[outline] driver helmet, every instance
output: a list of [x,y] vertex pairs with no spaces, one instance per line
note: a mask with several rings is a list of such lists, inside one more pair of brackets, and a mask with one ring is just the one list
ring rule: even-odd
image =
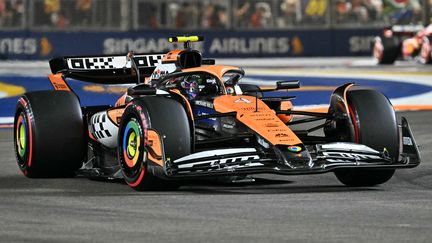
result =
[[181,86],[187,95],[189,99],[192,99],[196,97],[200,91],[200,83],[202,83],[202,80],[200,76],[196,75],[192,75],[188,77],[181,82]]

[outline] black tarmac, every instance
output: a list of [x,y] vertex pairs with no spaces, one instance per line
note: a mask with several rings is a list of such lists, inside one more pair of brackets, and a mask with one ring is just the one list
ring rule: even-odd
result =
[[288,176],[259,175],[254,183],[230,184],[211,182],[190,182],[174,192],[135,192],[122,182],[97,181],[84,178],[50,179],[27,179],[18,169],[13,151],[12,129],[0,129],[0,242],[212,242],[431,242],[432,236],[432,132],[432,111],[401,113],[409,119],[423,158],[422,164],[416,168],[397,171],[394,177],[385,184],[375,187],[349,188],[340,184],[332,173],[308,176]]

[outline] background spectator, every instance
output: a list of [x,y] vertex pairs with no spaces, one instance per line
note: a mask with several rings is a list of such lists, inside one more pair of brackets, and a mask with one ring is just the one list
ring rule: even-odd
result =
[[347,21],[349,17],[351,10],[351,4],[345,0],[338,0],[336,1],[335,12],[335,22],[338,23],[343,23]]
[[[329,0],[302,0],[303,5],[305,6],[304,13],[303,22],[306,23],[313,24],[317,24],[321,25],[326,24],[326,14],[328,7]],[[337,0],[333,0],[332,2],[337,4]]]
[[141,27],[150,28],[156,29],[159,28],[158,9],[156,5],[151,2],[144,2],[139,5],[138,12],[138,21]]
[[234,9],[234,19],[235,21],[234,26],[242,28],[243,27],[248,27],[251,13],[251,5],[249,1],[243,0],[241,0],[237,2],[238,4]]
[[369,20],[369,15],[366,7],[363,5],[362,0],[352,0],[352,6],[350,12],[350,22],[353,23],[361,23],[359,24],[367,23]]
[[301,4],[300,0],[283,0],[280,5],[280,16],[278,19],[278,26],[281,27],[290,26],[301,22],[302,18]]
[[381,28],[386,25],[418,23],[425,20],[424,24],[428,24],[429,20],[425,21],[427,11],[431,12],[432,8],[426,10],[422,8],[426,1],[430,1],[432,7],[432,0],[221,0],[217,1],[205,0],[65,0],[0,0],[0,26],[8,28],[48,28],[63,29],[72,26],[69,30],[77,31],[82,30],[134,30],[142,28],[150,29],[210,29],[231,28],[235,29],[298,28],[306,27],[327,28],[340,25],[349,26],[356,26]]
[[219,5],[211,3],[207,3],[203,8],[203,10],[201,16],[201,27],[208,28],[226,28],[228,25],[228,20],[229,20],[226,7]]
[[259,2],[255,4],[255,11],[252,13],[250,21],[250,26],[254,28],[268,28],[273,26],[273,19],[271,10],[270,5],[266,2]]
[[12,14],[10,10],[10,7],[6,1],[7,0],[0,0],[0,26],[10,26],[11,24]]
[[60,0],[44,0],[44,12],[47,18],[47,24],[58,28],[63,29],[67,26],[68,22],[68,20],[62,15],[61,10],[61,4]]
[[184,2],[182,6],[177,13],[176,22],[176,27],[179,28],[196,28],[198,25],[198,9],[196,3],[197,2]]
[[76,0],[75,5],[75,10],[76,16],[75,14],[76,24],[78,25],[82,25],[84,26],[90,24],[91,20],[91,16],[93,4],[93,0]]
[[364,0],[363,2],[368,12],[369,19],[372,23],[373,22],[379,21],[379,19],[381,16],[382,9],[383,5],[382,0]]
[[408,24],[417,22],[420,20],[422,8],[418,0],[383,0],[383,17],[385,21],[391,24]]

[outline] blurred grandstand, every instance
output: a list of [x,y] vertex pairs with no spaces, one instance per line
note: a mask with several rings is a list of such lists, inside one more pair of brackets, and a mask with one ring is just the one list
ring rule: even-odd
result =
[[360,28],[381,27],[393,24],[425,23],[429,21],[432,0],[247,0],[222,0],[216,1],[202,0],[56,0],[0,0],[0,29],[4,30],[95,31],[117,31],[171,29],[181,30],[234,29],[286,29],[355,27]]
[[164,52],[172,47],[165,38],[172,35],[193,34],[205,35],[206,40],[199,48],[210,57],[279,57],[302,56],[351,56],[372,55],[371,46],[375,36],[381,34],[384,27],[395,24],[429,24],[431,0],[220,0],[216,1],[204,0],[0,0],[0,59],[36,60],[65,55],[116,54],[134,50],[138,52]]

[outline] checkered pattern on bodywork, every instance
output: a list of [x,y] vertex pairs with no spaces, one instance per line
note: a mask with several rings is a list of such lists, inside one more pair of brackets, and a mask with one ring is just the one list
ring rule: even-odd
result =
[[91,124],[90,129],[93,136],[97,139],[105,138],[110,137],[112,136],[110,132],[105,128],[103,124],[104,124],[107,118],[106,112],[102,114],[98,114],[94,115],[91,119]]

